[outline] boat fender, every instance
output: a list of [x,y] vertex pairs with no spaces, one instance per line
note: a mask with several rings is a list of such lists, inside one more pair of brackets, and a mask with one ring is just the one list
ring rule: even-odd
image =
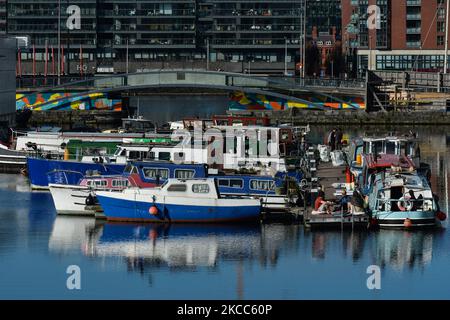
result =
[[445,221],[447,217],[445,213],[441,211],[439,211],[436,215],[437,218],[441,221]]
[[152,205],[149,210],[149,213],[152,215],[157,215],[158,213],[158,208],[154,205]]
[[406,197],[401,197],[397,203],[397,205],[401,212],[402,211],[410,211],[412,209],[413,205],[413,203],[407,199],[404,198]]
[[404,227],[406,228],[410,228],[412,227],[412,223],[411,219],[407,218],[404,220]]

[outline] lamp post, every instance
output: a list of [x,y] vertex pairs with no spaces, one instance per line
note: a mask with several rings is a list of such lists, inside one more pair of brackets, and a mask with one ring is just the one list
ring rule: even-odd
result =
[[307,0],[304,0],[303,17],[303,38],[302,51],[303,49],[302,56],[302,75],[303,79],[305,77],[306,63],[306,22]]
[[287,63],[288,47],[288,41],[286,36],[285,38],[285,59],[284,57],[285,66],[284,75],[287,76]]
[[127,37],[126,42],[126,74],[130,73],[129,72],[129,40]]
[[61,83],[60,79],[61,69],[61,0],[58,0],[58,29],[57,27],[58,33],[58,59],[57,78],[57,82],[59,86]]
[[209,71],[210,57],[210,47],[209,38],[208,36],[206,40],[207,42],[207,55],[206,57],[207,61],[206,59],[207,64],[206,66],[206,70]]
[[444,74],[447,74],[448,64],[448,50],[449,24],[449,18],[450,4],[450,0],[447,0],[446,15],[446,20],[445,29],[446,27],[445,34],[445,39],[444,66]]

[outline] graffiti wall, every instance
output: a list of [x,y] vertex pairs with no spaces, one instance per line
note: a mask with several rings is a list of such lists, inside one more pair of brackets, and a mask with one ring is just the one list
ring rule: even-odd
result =
[[71,93],[64,92],[60,93],[42,93],[20,94],[16,94],[16,110],[30,109],[34,111],[68,110],[107,110],[122,111],[122,99],[112,98],[106,94],[100,93],[93,93],[79,96],[77,93]]
[[257,94],[238,92],[233,92],[230,97],[228,106],[230,110],[287,110],[291,108],[299,108],[319,110],[342,109],[365,109],[365,103],[363,98],[351,97],[341,97],[340,99],[348,103],[344,103],[325,97],[314,97],[308,96],[298,97],[306,101],[304,103],[300,103],[291,101],[284,99]]

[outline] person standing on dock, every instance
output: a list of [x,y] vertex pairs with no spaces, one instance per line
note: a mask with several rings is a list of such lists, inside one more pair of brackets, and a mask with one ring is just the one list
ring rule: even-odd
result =
[[342,128],[338,128],[336,132],[335,145],[336,143],[336,150],[342,150],[343,133],[341,129]]
[[329,133],[328,138],[328,144],[330,147],[332,153],[335,150],[336,146],[336,129],[334,129]]

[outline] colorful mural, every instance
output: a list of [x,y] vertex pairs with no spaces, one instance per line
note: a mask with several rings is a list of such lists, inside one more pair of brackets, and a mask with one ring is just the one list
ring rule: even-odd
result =
[[[62,93],[33,93],[25,95],[26,94],[16,94],[16,110],[30,109],[34,111],[68,110],[107,110],[122,111],[122,100],[108,97],[106,94],[100,93],[93,93],[85,95],[77,96],[76,93],[69,93],[66,92]],[[41,105],[49,101],[56,100],[58,99],[63,99],[43,105]]]
[[298,97],[304,100],[308,101],[308,103],[300,103],[291,101],[284,99],[257,94],[238,92],[233,92],[230,97],[228,106],[230,110],[286,110],[290,108],[301,108],[319,110],[342,109],[365,109],[365,103],[363,98],[351,97],[342,97],[341,100],[351,102],[347,104],[334,101],[327,101],[325,97]]

